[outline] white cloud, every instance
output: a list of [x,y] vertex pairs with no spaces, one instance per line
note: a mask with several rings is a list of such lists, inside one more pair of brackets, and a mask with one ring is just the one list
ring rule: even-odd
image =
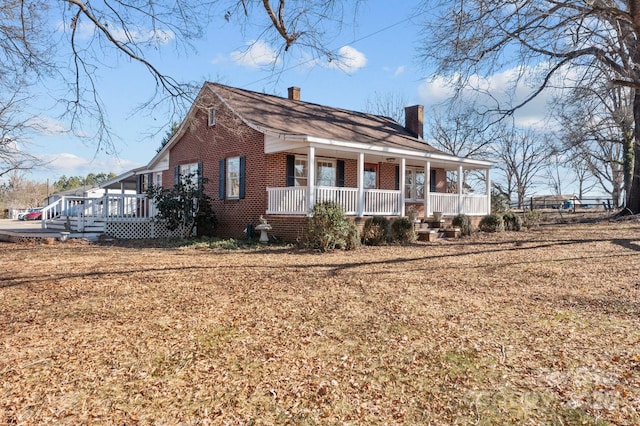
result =
[[278,60],[277,52],[273,48],[263,41],[258,40],[256,41],[251,41],[247,43],[248,48],[243,51],[233,51],[230,55],[232,61],[239,65],[255,68],[270,65],[274,65]]
[[393,74],[395,78],[396,77],[404,73],[406,68],[404,65],[396,68],[396,69]]
[[93,158],[85,158],[72,153],[57,153],[55,154],[44,154],[39,157],[46,163],[45,168],[51,172],[62,175],[72,176],[79,175],[84,176],[90,173],[111,172],[119,174],[141,165],[128,160],[119,159],[115,157]]
[[[499,107],[506,108],[520,104],[530,96],[537,87],[537,73],[547,64],[541,64],[536,67],[529,68],[515,67],[486,77],[477,75],[471,76],[468,80],[468,87],[461,94],[462,98],[491,109]],[[549,110],[549,103],[560,93],[561,89],[549,88],[515,112],[514,117],[517,126],[531,128],[542,128],[550,125],[548,114]],[[457,76],[449,78],[442,76],[435,76],[421,83],[418,89],[418,95],[421,102],[428,106],[434,106],[452,97],[455,93],[452,83]],[[560,76],[557,83],[554,87],[562,87]]]
[[343,46],[338,50],[338,54],[328,62],[323,65],[327,68],[332,68],[341,70],[348,73],[352,73],[364,67],[367,63],[367,58],[363,53],[350,46]]

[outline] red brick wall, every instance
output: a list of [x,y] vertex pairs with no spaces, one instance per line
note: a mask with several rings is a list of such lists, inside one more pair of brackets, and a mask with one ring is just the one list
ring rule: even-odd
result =
[[396,174],[395,170],[397,165],[393,163],[379,163],[378,172],[378,188],[386,190],[396,190]]
[[[216,107],[216,125],[208,126],[208,117],[206,109],[198,110],[185,133],[170,151],[170,169],[163,174],[163,183],[168,186],[174,183],[174,166],[202,161],[203,176],[207,181],[205,187],[206,193],[214,199],[212,206],[218,220],[218,224],[215,234],[224,237],[240,237],[248,223],[256,225],[260,216],[265,214],[267,202],[266,188],[273,173],[273,165],[269,166],[264,151],[264,136],[246,125],[226,107],[216,99],[203,105]],[[237,200],[219,200],[218,180],[219,176],[219,160],[236,156],[246,156],[245,171],[245,198]]]

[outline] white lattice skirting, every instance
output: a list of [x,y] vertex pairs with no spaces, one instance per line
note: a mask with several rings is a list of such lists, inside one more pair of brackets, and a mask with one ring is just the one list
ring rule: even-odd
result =
[[147,222],[107,222],[105,228],[104,234],[111,237],[121,239],[139,239],[162,238],[179,237],[178,231],[169,231],[164,224],[152,221]]

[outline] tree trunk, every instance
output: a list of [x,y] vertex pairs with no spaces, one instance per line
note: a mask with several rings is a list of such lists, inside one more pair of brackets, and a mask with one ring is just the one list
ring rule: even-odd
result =
[[[623,142],[624,146],[623,147],[623,188],[628,197],[631,192],[631,186],[633,177],[634,163],[634,159],[638,155],[634,155],[636,143],[635,131],[631,130],[631,135],[625,134]],[[621,199],[618,199],[618,203],[620,203]]]
[[633,108],[634,124],[634,163],[631,185],[627,194],[627,206],[628,213],[636,214],[640,212],[640,133],[640,90],[636,90],[634,96]]

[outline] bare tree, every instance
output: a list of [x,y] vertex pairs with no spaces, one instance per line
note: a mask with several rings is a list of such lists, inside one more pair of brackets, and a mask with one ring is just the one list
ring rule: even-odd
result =
[[382,93],[375,91],[372,96],[368,97],[365,102],[364,112],[366,112],[391,118],[399,123],[403,123],[405,112],[404,108],[408,105],[408,101],[404,95],[393,92]]
[[512,130],[504,132],[502,137],[492,146],[494,150],[494,156],[499,160],[498,167],[504,174],[506,187],[496,184],[498,191],[512,199],[515,194],[519,209],[524,207],[524,200],[539,183],[539,179],[543,176],[550,155],[548,150],[539,148],[545,144],[540,140],[540,136],[531,131]]
[[[538,78],[527,82],[533,86],[524,98],[506,105],[500,105],[499,112],[508,116],[529,102],[545,90],[572,76],[578,81],[595,67],[606,67],[610,84],[636,89],[640,87],[640,4],[634,1],[590,0],[526,0],[505,3],[501,0],[440,0],[427,2],[429,8],[442,11],[437,19],[429,23],[423,51],[424,59],[436,61],[438,74],[449,76],[458,90],[473,86],[473,82],[513,65],[515,72],[512,89],[522,88],[522,78],[534,72]],[[635,157],[633,179],[628,193],[627,206],[632,213],[640,213],[640,91],[636,90],[633,99],[633,128]]]
[[[128,2],[116,0],[111,1],[61,0],[46,2],[39,0],[7,0],[0,3],[0,94],[20,81],[23,90],[46,76],[66,85],[67,90],[58,99],[66,112],[63,117],[76,135],[90,134],[98,149],[109,151],[113,148],[108,118],[99,91],[97,71],[108,67],[103,58],[111,57],[136,63],[148,71],[150,77],[155,83],[155,90],[143,107],[150,108],[168,103],[174,114],[182,115],[197,93],[192,85],[178,81],[163,71],[160,64],[154,63],[151,58],[162,44],[175,43],[177,50],[185,53],[192,50],[192,41],[204,35],[206,27],[217,17],[233,21],[238,28],[251,26],[259,36],[279,43],[281,52],[289,51],[292,46],[300,46],[331,61],[334,54],[325,45],[330,32],[339,30],[346,9],[351,10],[352,4],[336,0],[154,0]],[[51,31],[51,24],[59,21],[56,31]]]
[[[461,109],[457,108],[458,103],[453,102],[445,111],[440,107],[432,108],[427,124],[430,137],[429,143],[435,147],[449,154],[464,158],[485,157],[491,154],[490,147],[494,140],[500,126],[490,126],[488,129],[482,115],[475,110],[472,104],[465,104]],[[464,188],[476,189],[486,183],[486,175],[478,171],[465,170],[463,176],[463,184]],[[457,172],[447,171],[446,176],[448,188],[457,188]]]
[[573,172],[576,180],[578,191],[577,195],[581,199],[598,185],[594,181],[594,177],[592,173],[589,164],[581,159],[579,156],[569,155],[569,167]]
[[11,208],[24,209],[41,205],[43,201],[47,196],[51,188],[48,188],[47,183],[32,181],[25,179],[24,174],[18,171],[14,171],[6,175],[5,182],[0,187],[0,208]]
[[632,102],[634,89],[618,86],[596,84],[575,88],[563,101],[556,104],[562,130],[564,150],[573,155],[575,160],[583,163],[583,169],[596,179],[600,187],[614,199],[617,206],[621,201],[623,192],[629,190],[633,173],[633,119]]
[[21,143],[23,134],[26,128],[30,126],[28,120],[23,113],[22,104],[26,99],[21,93],[22,87],[7,88],[7,92],[0,94],[0,177],[13,172],[30,170],[35,167],[42,164],[39,159],[25,151],[26,143]]
[[435,147],[455,156],[466,158],[471,157],[486,156],[489,152],[490,145],[496,137],[496,132],[499,126],[487,127],[483,116],[470,106],[466,106],[459,111],[449,109],[445,112],[433,109],[428,122],[429,132],[431,136],[431,141]]

